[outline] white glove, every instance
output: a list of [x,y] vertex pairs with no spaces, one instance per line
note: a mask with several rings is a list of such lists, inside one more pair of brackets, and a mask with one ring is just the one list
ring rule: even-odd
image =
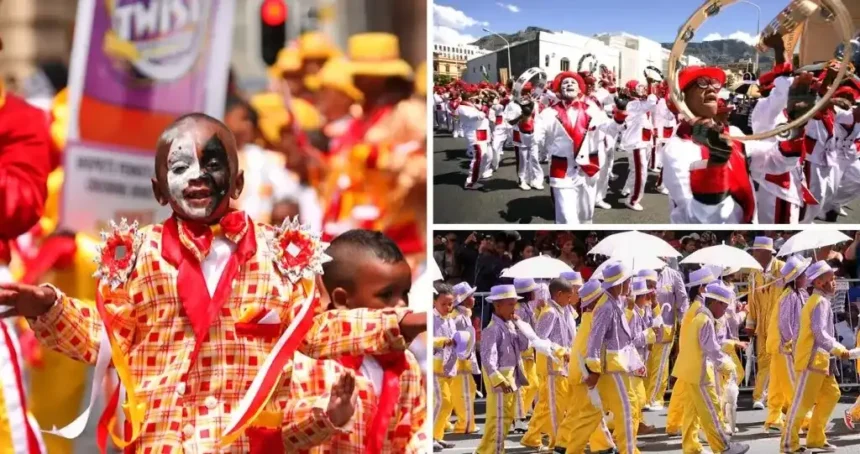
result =
[[860,358],[860,347],[849,350],[849,359],[856,359]]
[[661,327],[665,324],[661,315],[658,315],[652,319],[652,322],[651,327],[653,328],[657,328]]

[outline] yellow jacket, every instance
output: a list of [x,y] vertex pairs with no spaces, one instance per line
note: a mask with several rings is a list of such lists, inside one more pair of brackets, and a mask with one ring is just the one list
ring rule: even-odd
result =
[[[682,319],[680,326],[681,333],[683,333],[685,326],[690,325],[701,306],[701,298],[696,296]],[[672,376],[679,379],[680,360],[676,360],[673,367]],[[680,359],[684,345],[679,339],[678,359]]]
[[[801,311],[800,325],[795,350],[794,366],[796,371],[809,370],[829,374],[830,359],[832,354],[841,355],[847,350],[834,337],[833,313],[828,299],[815,292],[807,301]],[[824,319],[821,325],[813,318],[814,311],[821,305]]]
[[754,329],[756,335],[766,339],[768,332],[769,323],[773,310],[777,306],[783,287],[777,280],[775,276],[779,276],[780,270],[785,263],[775,258],[764,271],[753,270],[749,275],[748,314],[746,320],[746,327]]

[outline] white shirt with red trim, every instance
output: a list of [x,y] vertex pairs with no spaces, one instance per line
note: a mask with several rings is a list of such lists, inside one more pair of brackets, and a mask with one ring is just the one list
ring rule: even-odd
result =
[[654,110],[654,125],[656,130],[658,143],[665,143],[671,138],[677,125],[676,115],[669,109],[667,102],[665,98],[660,98]]
[[835,134],[835,114],[829,107],[820,112],[811,120],[806,124],[807,151],[806,158],[810,163],[822,166],[833,166],[838,164],[838,152]]
[[626,113],[625,128],[622,133],[621,142],[621,146],[624,150],[631,151],[637,149],[647,148],[651,146],[651,135],[653,132],[653,124],[651,118],[651,113],[656,106],[658,100],[656,96],[652,94],[647,96],[646,100],[631,100],[626,107]]
[[489,121],[486,114],[476,106],[463,101],[457,109],[457,114],[460,118],[460,124],[466,138],[470,143],[485,142],[489,140]]
[[858,108],[843,110],[836,107],[835,129],[834,133],[836,142],[837,158],[841,163],[846,164],[852,163],[858,159],[856,142],[860,139],[860,123],[855,121],[854,111]]
[[505,128],[509,125],[505,122],[504,117],[505,106],[501,103],[497,103],[490,106],[490,119],[493,123],[495,128]]

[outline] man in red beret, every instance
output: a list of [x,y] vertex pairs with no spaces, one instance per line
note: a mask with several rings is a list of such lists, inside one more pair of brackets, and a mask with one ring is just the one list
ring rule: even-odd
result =
[[827,213],[828,219],[834,218],[842,211],[841,207],[849,203],[860,195],[860,161],[858,155],[860,140],[860,109],[857,105],[860,100],[860,82],[854,78],[850,78],[841,85],[834,95],[835,122],[837,126],[834,131],[837,147],[839,182],[833,200],[833,210]]
[[597,174],[601,167],[600,157],[601,147],[605,146],[604,134],[613,134],[618,125],[608,119],[603,110],[594,103],[587,102],[585,95],[586,83],[578,73],[562,72],[554,78],[551,89],[560,100],[539,114],[536,124],[535,140],[539,147],[545,146],[550,156],[550,182],[555,209],[555,222],[559,224],[591,224],[596,200]]
[[463,101],[459,102],[455,114],[459,119],[459,124],[466,139],[467,139],[471,161],[467,178],[464,187],[468,189],[480,189],[479,180],[490,178],[492,174],[491,164],[492,154],[488,148],[490,131],[488,118],[479,101],[480,93],[476,86],[471,86],[465,94]]
[[[629,196],[625,203],[628,208],[637,211],[644,210],[640,203],[643,196],[647,177],[647,166],[652,146],[653,124],[649,115],[657,105],[657,97],[653,94],[648,94],[646,86],[635,80],[630,80],[626,85],[626,102],[616,103],[616,107],[625,113],[623,122],[625,126],[621,136],[621,149],[630,155],[628,175],[622,194],[625,197]],[[620,117],[616,116],[616,122]]]
[[[687,104],[696,120],[684,119],[677,128],[676,136],[671,139],[664,152],[664,183],[669,191],[672,209],[670,217],[672,223],[757,223],[757,205],[749,168],[775,174],[787,172],[797,165],[797,158],[803,151],[803,128],[794,129],[787,141],[775,143],[764,141],[739,141],[726,138],[726,134],[741,134],[736,127],[733,131],[714,120],[718,115],[718,94],[726,80],[725,73],[718,67],[689,66],[679,73],[679,84]],[[808,95],[815,96],[810,85],[798,85],[788,104],[788,118],[796,118],[811,107]]]

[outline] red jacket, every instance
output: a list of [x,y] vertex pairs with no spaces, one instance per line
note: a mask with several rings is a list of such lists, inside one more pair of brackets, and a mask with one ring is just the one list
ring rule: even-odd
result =
[[0,221],[0,262],[8,261],[8,242],[25,233],[38,222],[42,214],[47,195],[47,181],[51,164],[51,140],[44,113],[16,96],[6,94],[5,100],[0,97]]

